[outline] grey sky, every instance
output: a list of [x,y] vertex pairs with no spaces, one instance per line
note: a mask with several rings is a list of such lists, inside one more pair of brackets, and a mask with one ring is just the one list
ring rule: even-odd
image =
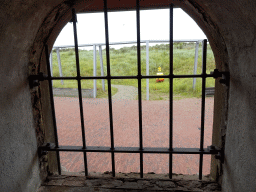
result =
[[[141,27],[141,40],[156,40],[169,39],[169,9],[159,9],[157,10],[144,10],[140,11]],[[123,12],[108,12],[109,28],[109,42],[130,41],[136,41],[136,11],[127,11]],[[88,13],[86,14],[78,14],[78,21],[77,25],[78,33],[78,44],[105,43],[104,17],[103,13]],[[207,37],[205,35],[192,18],[186,14],[183,10],[179,9],[174,9],[174,39],[204,39]],[[73,45],[74,43],[72,23],[68,23],[63,29],[60,34],[55,43],[55,45]]]

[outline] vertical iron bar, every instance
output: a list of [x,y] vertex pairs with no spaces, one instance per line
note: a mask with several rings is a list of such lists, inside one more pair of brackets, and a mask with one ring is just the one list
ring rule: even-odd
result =
[[[204,127],[205,109],[205,93],[206,75],[206,63],[207,45],[207,39],[203,40],[203,45],[202,43],[203,49],[203,55],[202,72],[202,76],[203,74],[202,81],[202,101],[201,118],[201,128],[200,145],[200,151],[203,151],[204,141]],[[203,158],[203,154],[200,154],[199,169],[199,179],[202,180],[202,174]]]
[[[79,99],[80,115],[81,123],[82,135],[83,149],[86,149],[85,132],[84,121],[83,108],[82,93],[81,89],[80,68],[79,61],[78,44],[77,32],[76,23],[77,21],[75,9],[73,7],[72,10],[72,19],[73,25],[74,37],[75,49],[76,61],[77,75],[78,89]],[[84,162],[85,172],[85,176],[88,176],[87,160],[87,156],[85,151],[84,153]]]
[[[169,87],[169,135],[169,150],[172,151],[173,149],[173,4],[170,4],[170,32],[169,53],[170,61],[169,66],[170,70]],[[172,164],[173,159],[173,155],[171,152],[169,155],[169,178],[172,179],[172,169],[173,165]]]
[[[53,124],[54,129],[55,143],[55,147],[58,148],[59,146],[58,140],[57,127],[56,122],[55,109],[53,97],[52,80],[48,80],[49,86],[50,99],[52,112]],[[47,67],[48,77],[51,77],[51,69],[48,50],[48,45],[45,45],[45,52]],[[58,167],[58,171],[59,175],[61,175],[61,171],[60,158],[59,151],[56,151],[57,161]]]
[[141,0],[136,0],[136,12],[137,30],[137,58],[138,76],[138,98],[139,116],[139,144],[141,152],[140,155],[140,177],[143,178],[143,144],[142,127],[142,104],[141,87],[141,61],[140,36],[140,6],[139,1]]
[[[105,33],[106,47],[106,51],[107,69],[108,93],[109,110],[110,126],[111,145],[111,146],[112,151],[114,149],[114,141],[113,124],[113,118],[112,105],[111,82],[110,63],[109,46],[109,41],[108,26],[108,22],[107,5],[107,0],[104,0],[104,10],[105,28]],[[113,151],[111,152],[112,166],[112,172],[114,178],[115,176],[115,160],[114,153]]]

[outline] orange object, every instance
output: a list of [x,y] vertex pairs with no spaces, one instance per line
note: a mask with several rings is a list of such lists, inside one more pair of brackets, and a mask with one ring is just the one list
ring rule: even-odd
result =
[[[158,70],[157,75],[159,75],[159,76],[164,74],[161,72],[161,67],[159,67]],[[158,78],[157,77],[156,82],[163,82],[164,80],[164,78]]]

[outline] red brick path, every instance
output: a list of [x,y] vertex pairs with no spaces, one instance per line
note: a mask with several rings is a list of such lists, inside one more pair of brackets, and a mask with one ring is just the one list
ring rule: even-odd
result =
[[[190,98],[192,99],[173,100],[174,115],[173,120],[173,143],[174,147],[184,147],[199,148],[200,144],[201,104],[201,99]],[[143,147],[168,147],[169,143],[169,101],[142,101],[143,117]],[[113,114],[114,138],[115,146],[130,146],[134,147],[139,146],[138,100],[113,100]],[[86,141],[86,146],[110,146],[110,137],[108,104],[107,99],[87,99],[83,99]],[[67,145],[82,146],[81,125],[78,98],[54,97],[56,113],[59,141],[59,145]],[[199,167],[199,155],[173,155],[173,172],[185,174],[197,174]],[[168,155],[164,154],[144,154],[144,172],[168,173]],[[89,172],[98,172],[111,171],[111,155],[108,153],[87,153]],[[139,154],[115,154],[116,172],[139,172]],[[84,171],[83,158],[83,153],[65,152],[61,152],[61,164],[67,171],[76,172]],[[213,98],[206,98],[205,133],[204,147],[211,145],[212,128],[213,118]],[[210,156],[204,155],[203,174],[210,174]]]

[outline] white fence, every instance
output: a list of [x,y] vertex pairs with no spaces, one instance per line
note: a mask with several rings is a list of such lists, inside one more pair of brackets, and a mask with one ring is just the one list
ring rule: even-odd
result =
[[[102,46],[105,46],[105,44],[101,43],[97,44],[82,44],[77,46],[80,47],[93,47],[93,76],[97,76],[97,47],[99,47],[99,52],[101,71],[101,76],[104,76],[103,63],[102,50]],[[198,57],[199,53],[199,44],[202,43],[203,39],[195,39],[193,40],[175,40],[172,42],[195,42],[196,44],[195,50],[194,67],[194,74],[196,74],[197,70]],[[146,43],[146,75],[149,75],[149,43],[167,43],[170,41],[168,40],[143,40],[145,41],[141,41],[141,43]],[[53,49],[55,49],[57,54],[58,64],[60,77],[63,77],[62,69],[61,64],[61,60],[59,51],[61,48],[65,48],[74,47],[73,45],[66,45],[62,46],[54,46]],[[95,78],[93,81],[93,97],[96,98],[97,94],[97,81]],[[130,41],[128,42],[117,42],[109,43],[109,45],[134,44],[138,42],[134,41]],[[149,100],[149,79],[146,79],[146,99]],[[52,70],[52,54],[51,52],[50,57],[51,75],[53,75]],[[105,90],[105,81],[106,80],[102,79],[102,88],[104,92]],[[193,89],[195,89],[196,83],[196,78],[193,78]],[[63,80],[61,80],[61,84],[65,84]]]

